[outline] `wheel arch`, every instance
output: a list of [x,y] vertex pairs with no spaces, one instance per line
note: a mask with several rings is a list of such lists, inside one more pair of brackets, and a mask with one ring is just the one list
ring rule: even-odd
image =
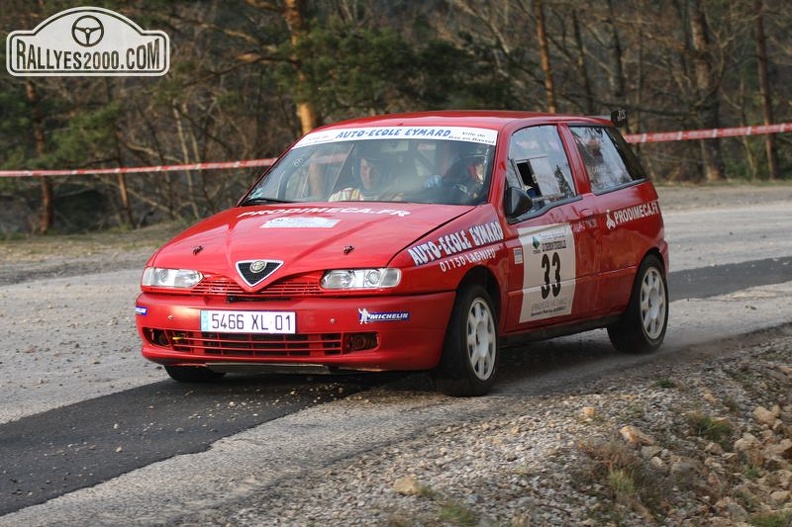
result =
[[655,256],[659,260],[662,267],[663,274],[667,276],[668,272],[667,264],[668,264],[667,256],[657,247],[650,247],[642,257],[641,262],[642,262],[649,256]]
[[458,285],[457,290],[459,292],[462,288],[471,284],[477,284],[482,285],[489,295],[493,303],[498,323],[500,323],[502,308],[501,287],[493,273],[487,268],[483,266],[476,266],[467,272]]

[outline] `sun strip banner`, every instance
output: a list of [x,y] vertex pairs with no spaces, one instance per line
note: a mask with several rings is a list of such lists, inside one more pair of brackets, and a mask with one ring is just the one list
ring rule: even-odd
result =
[[[238,168],[259,167],[267,167],[274,163],[274,158],[225,162],[210,162],[175,165],[166,165],[135,167],[127,167],[92,169],[34,170],[10,170],[0,171],[0,177],[27,177],[93,175],[144,173]],[[696,140],[792,132],[792,123],[780,123],[782,124],[750,126],[727,128],[666,132],[629,134],[624,136],[628,143],[649,143],[688,140]]]

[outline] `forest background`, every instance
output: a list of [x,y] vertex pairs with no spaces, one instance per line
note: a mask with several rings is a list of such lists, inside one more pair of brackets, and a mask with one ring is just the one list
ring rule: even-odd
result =
[[[3,40],[13,30],[31,30],[49,16],[69,8],[87,5],[118,11],[145,29],[166,31],[171,41],[170,71],[163,77],[14,77],[7,73],[0,76],[0,170],[104,168],[272,158],[302,134],[321,124],[372,114],[438,109],[507,109],[601,115],[623,107],[630,115],[626,133],[685,130],[788,122],[792,113],[792,12],[782,0],[587,0],[169,0],[107,1],[3,0],[0,18]],[[256,169],[52,177],[0,178],[0,236],[122,227],[133,228],[166,220],[194,221],[233,204],[258,174]],[[792,163],[790,134],[635,145],[655,182],[683,183],[788,180]]]

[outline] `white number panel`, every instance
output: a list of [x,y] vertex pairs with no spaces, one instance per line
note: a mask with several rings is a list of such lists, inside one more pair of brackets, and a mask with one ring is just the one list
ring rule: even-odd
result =
[[571,314],[574,297],[576,280],[576,260],[574,236],[570,224],[557,224],[532,228],[522,228],[518,230],[524,256],[524,269],[520,323]]

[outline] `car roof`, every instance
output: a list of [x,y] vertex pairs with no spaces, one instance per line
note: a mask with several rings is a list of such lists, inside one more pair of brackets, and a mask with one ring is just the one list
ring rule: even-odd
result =
[[587,116],[519,111],[483,110],[446,110],[437,111],[391,114],[373,116],[353,119],[325,125],[315,130],[320,130],[328,128],[348,128],[364,126],[466,126],[497,130],[519,126],[528,126],[564,122],[572,122],[611,126],[613,125],[609,118],[598,116]]

